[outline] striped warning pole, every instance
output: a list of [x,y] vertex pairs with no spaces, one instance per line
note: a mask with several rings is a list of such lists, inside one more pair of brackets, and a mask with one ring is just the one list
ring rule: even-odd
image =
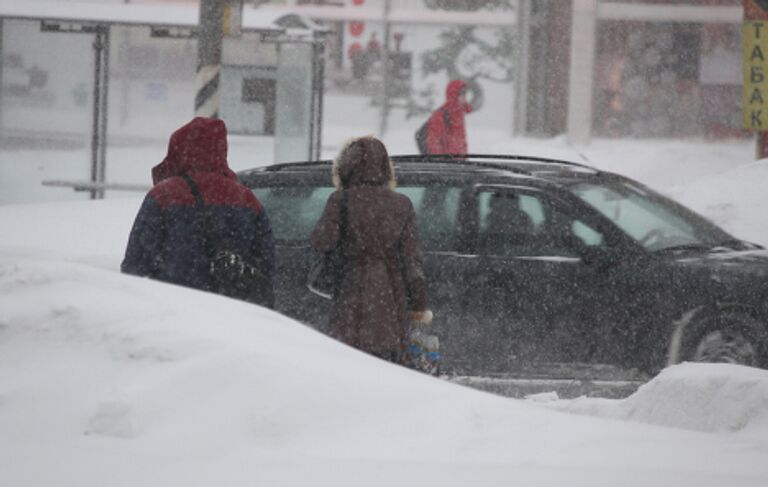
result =
[[195,116],[218,118],[219,112],[219,94],[221,62],[223,30],[224,0],[200,0],[198,39],[197,45],[198,55],[195,106]]
[[197,88],[195,100],[195,116],[218,118],[219,106],[219,93],[220,65],[204,65],[197,68],[196,84]]

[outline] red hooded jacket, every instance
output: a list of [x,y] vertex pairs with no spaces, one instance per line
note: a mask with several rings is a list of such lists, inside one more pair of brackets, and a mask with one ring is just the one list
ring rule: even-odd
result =
[[172,134],[165,159],[151,170],[154,186],[145,198],[134,223],[121,268],[123,272],[157,279],[200,289],[208,289],[211,285],[208,269],[210,247],[200,209],[196,207],[196,200],[182,175],[188,175],[197,185],[210,218],[213,236],[229,249],[235,251],[250,261],[260,262],[262,272],[271,278],[275,267],[274,244],[270,223],[262,206],[253,193],[239,182],[227,163],[226,125],[220,120],[197,117]]
[[465,114],[472,111],[472,107],[468,102],[460,100],[462,91],[466,88],[466,83],[461,80],[453,80],[446,87],[446,100],[444,104],[432,113],[428,122],[426,143],[429,154],[453,154],[466,155],[468,149],[466,137],[465,120]]

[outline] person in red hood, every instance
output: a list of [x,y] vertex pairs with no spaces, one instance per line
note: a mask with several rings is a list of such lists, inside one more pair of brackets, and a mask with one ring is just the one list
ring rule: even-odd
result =
[[465,120],[465,115],[473,110],[472,106],[466,99],[467,84],[459,79],[450,81],[446,89],[446,100],[444,104],[433,112],[428,121],[426,140],[428,154],[445,154],[466,155],[468,146],[466,137]]
[[[227,162],[227,131],[223,120],[197,117],[171,134],[166,158],[152,169],[153,187],[146,196],[134,222],[121,268],[122,272],[156,279],[203,290],[214,289],[209,270],[210,246],[207,236],[209,231],[219,245],[242,256],[247,262],[257,262],[262,274],[272,280],[275,267],[275,250],[271,227],[264,208],[252,192],[239,182]],[[205,227],[202,213],[196,205],[196,198],[184,177],[189,177],[197,187],[208,215],[209,229]]]

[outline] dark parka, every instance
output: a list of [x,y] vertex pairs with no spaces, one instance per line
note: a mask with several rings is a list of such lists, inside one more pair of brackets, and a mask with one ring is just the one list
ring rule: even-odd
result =
[[[369,353],[389,357],[394,353],[403,352],[406,344],[408,311],[426,311],[426,284],[412,203],[407,197],[394,191],[394,173],[385,147],[379,140],[372,137],[363,137],[352,141],[343,149],[334,164],[334,183],[348,193],[348,220],[345,251],[347,263],[341,285],[332,310],[331,323],[334,336],[344,342]],[[340,191],[336,190],[329,198],[323,213],[311,236],[311,244],[317,251],[326,252],[336,247],[340,231]]]
[[152,170],[154,186],[146,196],[135,220],[121,267],[123,272],[205,290],[210,288],[209,257],[202,217],[189,186],[181,176],[186,174],[196,183],[209,213],[212,233],[228,248],[255,262],[260,262],[262,273],[272,278],[275,266],[275,251],[270,223],[262,206],[253,193],[239,182],[227,163],[226,125],[220,120],[198,117],[179,129],[171,136],[166,158]]

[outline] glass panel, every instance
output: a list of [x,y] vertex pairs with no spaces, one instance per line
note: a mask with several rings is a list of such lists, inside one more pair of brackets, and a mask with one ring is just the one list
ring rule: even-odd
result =
[[282,44],[280,50],[277,72],[277,87],[275,141],[275,162],[282,162],[302,161],[311,159],[310,148],[310,137],[312,90],[312,46],[308,44]]
[[259,188],[252,190],[266,209],[275,238],[278,243],[285,245],[293,245],[306,244],[313,229],[324,209],[328,198],[335,188],[331,187],[281,187],[277,188]]
[[572,229],[573,235],[582,241],[587,246],[602,246],[604,243],[603,235],[598,232],[581,221],[575,221],[572,225]]
[[248,66],[223,66],[221,71],[220,112],[227,125],[228,134],[257,135],[274,135],[276,79],[274,70]]
[[570,257],[579,257],[578,249],[587,246],[605,246],[604,236],[598,231],[584,222],[575,218],[537,196],[531,195],[488,191],[478,194],[479,212],[478,253],[490,255]]
[[[532,215],[534,211],[541,208],[541,203],[531,197],[527,197],[524,208],[521,198],[511,193],[502,193],[484,192],[479,195],[480,220],[479,229],[479,251],[484,254],[495,255],[531,255],[535,253],[537,245],[534,241],[537,230]],[[541,213],[537,211],[539,219],[539,228],[543,222]]]
[[[523,194],[513,196],[519,200],[519,207],[531,217],[531,222],[535,228],[540,228],[544,221],[544,213],[542,205],[538,198]],[[480,211],[479,215],[481,228],[485,227],[490,209],[490,203],[491,199],[487,193],[482,193],[479,202],[479,207]]]
[[0,60],[0,133],[3,142],[0,151],[0,204],[41,201],[77,200],[90,198],[90,192],[74,192],[68,188],[54,188],[43,186],[42,181],[55,179],[86,180],[90,178],[91,164],[90,148],[92,120],[94,38],[92,34],[41,32],[40,22],[3,20],[0,30],[2,50]]
[[441,187],[399,187],[397,191],[409,197],[413,203],[416,213],[418,230],[423,249],[427,251],[457,251],[457,237],[456,233],[458,212],[461,194],[461,189],[454,187]]
[[[331,187],[282,187],[278,188],[259,188],[252,190],[265,207],[276,239],[279,243],[291,245],[306,244],[311,232],[321,215],[329,196],[335,189]],[[456,251],[456,223],[461,192],[460,188],[436,187],[402,187],[397,190],[412,199],[417,215],[417,226],[423,249],[429,251]]]
[[635,241],[652,251],[681,246],[693,246],[712,247],[731,239],[728,235],[694,214],[678,206],[651,192],[627,183],[613,183],[605,185],[580,184],[571,188],[574,193],[612,221]]

